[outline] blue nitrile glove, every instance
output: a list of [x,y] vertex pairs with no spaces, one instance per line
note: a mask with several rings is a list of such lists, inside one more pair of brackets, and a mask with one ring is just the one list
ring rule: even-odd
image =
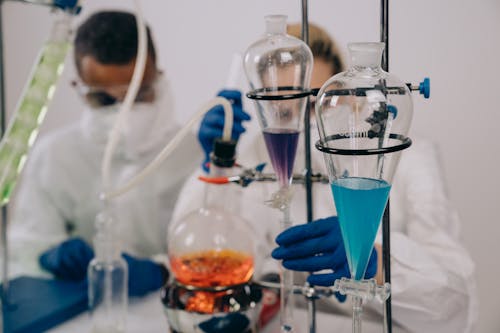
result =
[[198,326],[202,332],[209,333],[227,333],[242,332],[246,332],[250,323],[248,317],[240,313],[231,313],[224,316],[215,316],[208,320],[201,322]]
[[154,262],[148,259],[141,259],[133,257],[126,253],[123,253],[122,256],[128,264],[129,277],[128,286],[128,292],[130,296],[142,296],[149,292],[154,291],[162,287],[168,279],[169,275],[168,270],[162,265]]
[[[335,280],[344,277],[350,277],[350,273],[339,223],[337,216],[333,216],[324,219],[320,219],[311,223],[295,226],[288,229],[279,234],[276,239],[279,247],[273,250],[272,257],[279,260],[283,260],[282,264],[285,268],[298,271],[314,272],[326,269],[331,269],[334,273],[320,274],[313,274],[308,277],[307,281],[313,285],[326,286],[332,286]],[[370,278],[374,277],[377,271],[377,253],[374,248],[369,259],[365,274],[365,278]],[[342,303],[346,297],[336,292],[336,296]]]
[[40,265],[46,270],[54,274],[58,278],[68,280],[82,280],[86,277],[88,264],[94,256],[94,251],[82,238],[72,238],[63,242],[59,245],[49,249],[40,255],[39,260]]
[[[201,123],[198,134],[198,139],[204,151],[205,158],[202,166],[205,171],[208,171],[207,162],[208,164],[210,158],[209,156],[213,149],[213,143],[216,138],[221,138],[224,125],[224,111],[222,106],[219,105],[214,107],[206,113]],[[242,121],[247,121],[251,119],[250,115],[243,111],[242,104],[241,92],[237,90],[223,90],[219,92],[217,96],[223,97],[229,100],[233,107],[233,120],[232,139],[237,140],[241,134],[246,130],[242,125]]]

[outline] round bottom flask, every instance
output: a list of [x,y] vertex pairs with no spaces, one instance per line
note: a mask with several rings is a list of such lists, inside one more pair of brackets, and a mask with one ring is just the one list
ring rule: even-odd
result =
[[[233,184],[221,185],[206,184],[205,200],[201,208],[196,209],[170,225],[168,236],[168,253],[171,271],[176,281],[163,289],[163,301],[170,326],[175,333],[221,332],[242,333],[252,332],[258,316],[258,303],[261,297],[260,292],[249,282],[254,272],[254,232],[247,221],[237,214],[238,186]],[[216,141],[209,174],[213,177],[230,176],[234,162],[235,142]]]
[[242,333],[253,332],[258,318],[261,290],[249,283],[254,271],[253,246],[251,229],[245,228],[245,220],[218,207],[211,206],[202,208],[185,216],[176,227],[172,228],[169,255],[171,270],[175,278],[174,282],[164,288],[162,299],[165,306],[165,310],[172,332],[181,333],[193,333],[220,332]]

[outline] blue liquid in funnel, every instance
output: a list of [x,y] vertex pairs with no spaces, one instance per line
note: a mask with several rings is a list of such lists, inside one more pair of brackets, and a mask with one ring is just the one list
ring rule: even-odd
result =
[[367,263],[372,251],[374,240],[385,209],[391,185],[384,181],[375,179],[353,177],[351,178],[343,178],[335,180],[331,185],[340,224],[343,239],[352,278],[359,280],[363,278],[366,269]]
[[278,178],[281,187],[285,187],[288,186],[292,176],[295,157],[296,153],[299,134],[300,131],[288,129],[266,129],[263,133],[267,149],[275,172]]

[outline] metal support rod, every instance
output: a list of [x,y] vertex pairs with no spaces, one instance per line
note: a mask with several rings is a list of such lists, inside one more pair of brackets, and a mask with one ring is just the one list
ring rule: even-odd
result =
[[[1,289],[2,306],[5,306],[8,302],[7,298],[8,294],[8,253],[7,230],[7,206],[5,205],[1,207],[0,244],[1,258],[2,262],[1,267],[2,271],[1,273],[2,291]],[[3,5],[4,1],[0,1],[0,6],[0,132],[0,139],[4,135],[6,128],[6,109],[5,96],[4,57],[3,34]]]
[[[309,97],[307,97],[306,109],[304,119],[305,162],[305,168],[304,172],[305,182],[306,195],[307,213],[307,221],[309,222],[313,221],[313,214],[312,191],[312,182],[311,177],[312,173],[311,166],[311,145],[310,122],[310,111]],[[309,40],[308,7],[307,4],[307,0],[302,0],[302,38],[305,43],[308,44]]]
[[385,45],[382,58],[382,69],[385,71],[389,71],[389,0],[381,0],[381,17],[380,26],[381,24],[380,31],[380,41],[384,43]]
[[[382,251],[384,270],[384,282],[389,283],[391,282],[390,253],[390,200],[389,198],[387,204],[382,223]],[[382,69],[389,72],[389,0],[381,0],[380,25],[380,36],[381,42],[385,43],[385,46],[382,59]],[[391,296],[385,301],[384,312],[384,333],[392,333],[392,317]]]
[[[306,102],[306,107],[304,119],[304,134],[305,156],[304,185],[305,183],[306,197],[307,221],[309,223],[313,221],[313,212],[312,189],[312,181],[311,174],[312,176],[311,163],[311,144],[310,121],[310,111],[309,95]],[[302,16],[302,27],[301,36],[303,41],[307,44],[309,43],[309,33],[308,10],[308,0],[301,0]],[[308,324],[310,333],[316,333],[316,306],[314,298],[307,298],[308,310]]]
[[[384,282],[391,284],[390,252],[390,200],[388,200],[386,208],[384,212],[383,218],[382,233],[382,252],[384,268]],[[392,317],[391,300],[391,296],[385,301],[384,312],[384,332],[388,333],[392,333]]]

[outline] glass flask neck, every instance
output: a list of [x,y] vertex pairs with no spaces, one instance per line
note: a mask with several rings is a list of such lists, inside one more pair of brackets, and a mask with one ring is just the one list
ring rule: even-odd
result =
[[96,259],[107,262],[111,261],[116,258],[120,257],[120,249],[118,241],[117,241],[114,233],[115,231],[115,224],[113,216],[106,210],[97,215],[95,226],[96,228],[96,234],[94,238],[94,242],[95,252]]
[[120,248],[117,241],[113,237],[105,235],[99,235],[94,238],[95,253],[95,257],[101,261],[108,262],[120,257]]
[[382,53],[385,45],[382,43],[371,42],[369,43],[351,43],[347,46],[350,54],[351,62],[352,67],[358,70],[370,69],[375,70],[380,70],[382,57]]
[[285,15],[269,15],[265,17],[266,30],[266,34],[271,35],[287,34],[286,33],[286,24],[287,16]]
[[228,177],[232,175],[231,173],[233,169],[233,167],[225,167],[219,166],[213,163],[211,163],[209,173],[210,177]]
[[[215,207],[223,209],[227,211],[233,212],[237,212],[238,200],[237,187],[232,184],[226,184],[222,185],[212,184],[207,183],[205,188],[204,207],[206,208],[211,207]],[[221,167],[211,163],[210,170],[210,177],[229,177],[234,175],[234,167]]]
[[[233,140],[226,141],[217,139],[214,143],[214,148],[210,158],[210,169],[209,176],[212,178],[229,177],[233,175],[234,171],[236,147],[237,142]],[[205,189],[204,206],[205,208],[212,207],[216,207],[224,209],[231,208],[232,197],[231,190],[234,186],[211,184],[207,183]]]

